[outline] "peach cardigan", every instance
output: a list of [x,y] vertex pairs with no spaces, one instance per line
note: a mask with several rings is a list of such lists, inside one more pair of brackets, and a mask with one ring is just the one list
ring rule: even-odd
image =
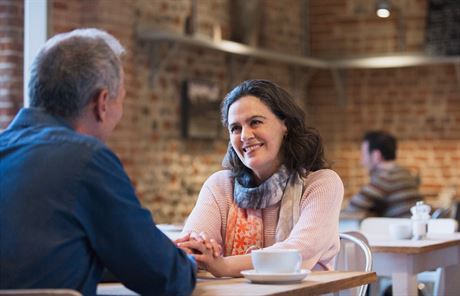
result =
[[[280,207],[280,203],[268,208],[262,209],[262,213],[264,229],[264,247],[273,248],[295,248],[300,249],[303,257],[303,268],[312,269],[333,269],[332,262],[340,247],[338,232],[339,215],[344,191],[343,184],[340,178],[334,171],[326,169],[310,173],[304,180],[304,193],[301,199],[300,209],[301,213],[298,221],[285,241],[275,242],[275,231]],[[204,184],[200,192],[197,202],[184,227],[184,233],[190,231],[205,232],[223,246],[223,238],[225,238],[227,215],[233,199],[233,189],[230,171],[222,170],[211,175]]]

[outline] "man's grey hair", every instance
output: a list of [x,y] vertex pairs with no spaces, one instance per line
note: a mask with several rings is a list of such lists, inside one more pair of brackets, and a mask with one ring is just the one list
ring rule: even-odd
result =
[[77,29],[73,31],[56,35],[47,41],[33,61],[29,83],[29,95],[32,107],[40,107],[50,114],[69,119],[75,119],[93,98],[97,96],[102,89],[107,89],[111,98],[116,98],[121,84],[121,57],[125,50],[118,40],[108,33],[98,29]]

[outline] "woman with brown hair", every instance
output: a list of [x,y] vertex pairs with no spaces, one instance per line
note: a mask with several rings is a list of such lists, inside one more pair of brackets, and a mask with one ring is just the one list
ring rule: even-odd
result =
[[203,186],[195,206],[184,227],[184,237],[176,242],[185,250],[193,253],[200,266],[216,276],[240,276],[240,271],[253,268],[249,252],[256,248],[289,249],[299,249],[303,258],[303,268],[328,270],[332,269],[332,261],[339,249],[338,222],[343,194],[343,185],[338,175],[327,167],[320,137],[315,130],[305,125],[305,114],[288,93],[277,85],[267,80],[250,80],[242,83],[233,89],[224,99],[221,110],[223,124],[228,129],[230,138],[228,150],[223,162],[224,170],[217,172],[210,176]]

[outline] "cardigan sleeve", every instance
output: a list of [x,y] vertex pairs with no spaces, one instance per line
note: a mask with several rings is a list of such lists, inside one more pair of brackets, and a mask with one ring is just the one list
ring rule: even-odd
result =
[[206,232],[209,236],[211,238],[215,239],[218,244],[223,245],[223,239],[224,240],[226,219],[228,211],[228,204],[227,199],[231,197],[231,183],[228,175],[228,171],[220,171],[210,176],[203,185],[198,197],[196,204],[186,222],[183,231],[184,234],[191,231],[199,232]]
[[343,184],[339,176],[333,170],[320,170],[309,175],[305,181],[305,188],[300,207],[301,213],[298,221],[294,226],[288,238],[284,241],[276,243],[268,248],[295,248],[300,250],[303,258],[303,267],[310,269],[332,269],[332,260],[338,252],[340,248],[339,236],[338,232],[339,216],[344,191]]

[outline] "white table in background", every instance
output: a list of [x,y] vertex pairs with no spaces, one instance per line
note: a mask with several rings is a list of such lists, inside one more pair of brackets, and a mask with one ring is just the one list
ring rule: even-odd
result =
[[119,283],[102,283],[97,286],[97,290],[96,294],[100,296],[136,296],[140,294],[138,294],[124,286],[123,284]]
[[364,233],[369,241],[373,255],[373,270],[379,275],[392,277],[393,295],[417,295],[417,283],[416,278],[417,274],[426,271],[435,269],[439,267],[445,267],[445,272],[444,285],[442,285],[445,289],[441,295],[459,295],[460,289],[460,233],[429,235],[427,239],[418,241],[412,240],[396,240],[392,239],[387,236],[377,235],[370,233]]
[[156,224],[157,228],[159,229],[167,236],[172,240],[174,240],[181,237],[181,234],[183,226],[182,225],[168,224]]
[[361,221],[366,217],[365,213],[359,212],[354,212],[342,211],[340,212],[339,223],[339,231],[341,232],[354,231],[359,231]]

